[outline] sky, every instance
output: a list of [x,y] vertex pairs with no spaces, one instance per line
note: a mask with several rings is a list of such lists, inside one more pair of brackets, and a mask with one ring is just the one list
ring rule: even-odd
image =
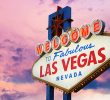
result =
[[[0,100],[45,100],[46,96],[45,91],[46,91],[45,86],[45,84],[33,79],[32,78],[31,72],[33,63],[38,59],[38,57],[35,53],[35,45],[39,43],[42,43],[46,41],[48,36],[48,32],[46,29],[48,26],[48,15],[56,11],[58,5],[59,6],[63,7],[68,6],[72,8],[72,19],[74,20],[72,23],[72,27],[81,27],[82,25],[92,23],[95,19],[99,19],[103,20],[106,24],[105,31],[110,32],[110,12],[109,14],[110,6],[110,0],[0,0]],[[72,100],[98,100],[96,99],[105,100],[109,100],[110,96],[110,69],[109,69],[100,76],[77,93],[72,93]],[[62,100],[62,92],[58,90],[60,89],[55,89],[55,100]]]

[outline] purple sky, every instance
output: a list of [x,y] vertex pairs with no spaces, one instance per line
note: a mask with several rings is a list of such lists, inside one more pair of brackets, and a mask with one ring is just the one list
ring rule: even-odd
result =
[[[86,24],[90,24],[96,19],[101,19],[106,23],[106,27],[105,31],[106,31],[110,32],[110,0],[0,0],[0,100],[45,100],[45,84],[42,84],[36,81],[33,81],[31,74],[32,65],[38,57],[35,54],[34,48],[37,43],[42,43],[47,40],[47,32],[46,28],[48,27],[48,15],[56,11],[58,5],[62,7],[69,6],[72,8],[72,17],[74,20],[72,23],[72,27],[76,27],[80,28],[82,25]],[[82,90],[76,94],[72,93],[73,99],[80,100],[98,100],[96,99],[105,100],[109,100],[110,96],[110,69],[107,71],[95,80]],[[61,100],[62,96],[62,92],[58,91],[60,90],[55,89],[55,100]]]

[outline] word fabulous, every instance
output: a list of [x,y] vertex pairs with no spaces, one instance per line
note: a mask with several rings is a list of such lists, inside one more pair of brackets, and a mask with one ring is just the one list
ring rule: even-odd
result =
[[36,46],[36,52],[38,55],[42,55],[44,53],[49,53],[53,50],[52,49],[56,50],[60,49],[61,46],[65,46],[65,47],[67,46],[72,42],[76,43],[80,41],[80,40],[82,36],[85,40],[86,39],[90,38],[92,34],[97,34],[95,35],[101,34],[105,31],[104,30],[105,25],[103,21],[101,20],[95,20],[91,25],[88,24],[84,25],[79,29],[77,28],[73,28],[69,31],[65,33],[63,33],[60,37],[56,36],[53,37],[52,41],[49,41],[49,40],[44,43],[45,44],[40,44]]

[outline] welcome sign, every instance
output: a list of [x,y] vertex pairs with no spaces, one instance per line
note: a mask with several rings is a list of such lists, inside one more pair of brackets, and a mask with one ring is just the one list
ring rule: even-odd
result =
[[110,54],[109,56],[110,50],[109,45],[110,41],[110,37],[101,35],[104,31],[104,22],[100,20],[95,20],[91,25],[87,25],[89,24],[82,26],[79,30],[78,28],[74,28],[65,33],[63,33],[60,37],[54,36],[52,40],[53,41],[47,41],[43,44],[39,44],[36,48],[36,53],[42,56],[37,60],[33,66],[32,73],[33,76],[39,80],[46,83],[50,85],[61,89],[65,91],[66,92],[72,92],[72,91],[76,92],[82,88],[87,84],[98,76],[106,70],[110,64]]

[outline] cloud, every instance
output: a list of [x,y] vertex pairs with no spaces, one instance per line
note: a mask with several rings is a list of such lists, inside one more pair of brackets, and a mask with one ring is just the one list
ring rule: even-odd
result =
[[92,8],[88,8],[89,11],[92,11],[94,9]]
[[[15,39],[13,35],[9,35],[9,37],[6,37],[0,40],[0,74],[1,72],[0,77],[0,79],[8,82],[11,81],[20,82],[18,83],[23,82],[21,83],[26,82],[32,82],[32,80],[31,69],[34,62],[34,61],[39,57],[35,55],[35,47],[34,45],[36,44],[30,44],[30,40],[28,41],[27,39],[23,44],[22,41],[23,40],[25,39],[23,37],[19,37],[19,36]],[[1,36],[3,37],[2,34]],[[28,79],[27,77],[28,75]]]
[[24,70],[20,73],[23,73],[21,75],[18,73],[14,75],[10,78],[10,81],[16,83],[33,83],[34,82],[32,77],[32,73],[31,69],[27,69],[29,70]]
[[15,61],[19,61],[19,63],[22,59],[22,55],[21,57],[19,56],[12,56],[12,59]]
[[54,3],[58,4],[61,0],[53,0]]
[[[72,93],[72,100],[75,100],[73,99],[78,100],[95,100],[100,99],[101,100],[106,99],[104,100],[109,100],[110,96],[110,94],[104,94],[100,92],[98,91],[100,90],[81,90],[80,92],[76,93]],[[35,93],[37,94],[27,96],[23,98],[17,99],[20,100],[35,100],[37,98],[39,100],[45,100],[45,96],[44,94],[44,97],[42,93],[39,94]],[[57,89],[55,92],[55,100],[62,100],[63,98],[63,94],[62,96],[63,92],[58,91]],[[43,92],[45,95],[45,91]]]
[[[110,96],[110,94],[105,94],[101,92],[99,91],[101,90],[83,90],[79,92],[76,94],[71,95],[73,96],[72,100],[76,99],[77,100],[81,100],[79,99],[84,100],[95,100],[100,99],[101,100],[106,99],[104,100],[109,100]],[[91,96],[92,96],[92,97],[91,98]]]
[[107,83],[110,79],[110,75],[109,72],[110,74],[110,69],[108,69],[108,70],[101,75],[101,76],[96,79],[96,81],[97,81],[103,84],[103,83]]
[[0,99],[3,100],[13,100],[25,97],[26,96],[28,96],[26,94],[21,92],[22,93],[19,92],[15,92],[17,93],[9,94],[5,93],[0,96]]
[[[16,84],[18,83],[8,82],[0,81],[0,95],[4,93],[12,93],[19,92],[23,92],[27,94],[34,94],[39,93],[40,90],[42,93],[43,89],[42,91],[43,88],[45,91],[44,87],[45,86],[37,82],[30,83],[26,83],[22,84],[24,83],[20,83]],[[4,90],[5,90],[5,92],[1,91]]]
[[[45,93],[45,90],[44,85],[41,84],[37,82],[31,83],[27,83],[23,84],[22,82],[22,84],[18,83],[20,84],[10,82],[6,82],[0,81],[0,100],[18,100],[22,98],[34,97],[32,96],[36,95],[37,97],[43,95],[41,96],[45,98],[45,94],[44,96]],[[28,98],[27,100],[29,100]]]
[[[98,89],[99,88],[98,83],[96,80],[93,80],[93,81],[89,83],[89,84],[84,87],[85,91],[87,89]],[[100,86],[100,88],[101,88],[101,87]]]
[[[107,71],[100,75],[100,76],[91,82],[86,87],[84,87],[84,89],[106,89],[108,93],[109,92],[110,93],[110,90],[109,89],[110,89],[110,86],[109,83],[110,83],[110,75],[109,74],[110,73],[110,69],[108,69]],[[108,89],[108,90],[107,89]]]
[[68,3],[71,3],[75,1],[76,0],[68,0]]

